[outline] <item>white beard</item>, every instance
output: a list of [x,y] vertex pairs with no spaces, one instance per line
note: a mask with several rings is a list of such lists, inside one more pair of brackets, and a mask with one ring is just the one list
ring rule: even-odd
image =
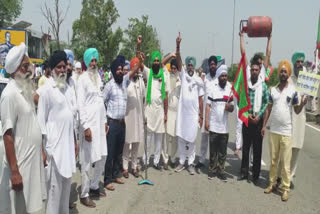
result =
[[97,75],[98,73],[97,67],[94,68],[90,67],[88,69],[88,73],[91,80],[96,87],[98,87],[99,76]]
[[60,89],[65,89],[65,88],[67,84],[66,80],[67,76],[65,73],[60,73],[59,76],[54,72],[53,73],[53,78],[56,83],[57,87]]
[[14,78],[18,86],[20,86],[22,93],[24,97],[30,105],[34,106],[33,97],[35,89],[35,85],[32,79],[32,72],[27,73],[23,73],[20,71],[18,71]]

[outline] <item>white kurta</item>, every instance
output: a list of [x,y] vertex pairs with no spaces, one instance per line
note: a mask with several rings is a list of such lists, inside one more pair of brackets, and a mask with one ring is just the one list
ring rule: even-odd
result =
[[[151,97],[151,104],[150,104],[146,101],[145,113],[145,117],[147,122],[147,127],[151,132],[160,133],[165,133],[164,114],[164,100],[162,99],[161,86],[162,85],[161,78],[155,79],[157,78],[152,78]],[[144,74],[146,77],[148,83],[150,71],[147,67],[144,67]],[[168,91],[168,81],[166,77],[166,75],[164,75],[165,81],[165,91]],[[147,90],[148,86],[146,88],[146,93],[147,95]],[[166,68],[164,66],[164,73]]]
[[138,143],[136,142],[144,143],[144,119],[143,112],[144,108],[143,99],[145,96],[145,86],[142,78],[140,77],[135,81],[131,81],[128,87],[127,92],[127,106],[125,119],[126,125],[126,138],[125,142],[128,143]]
[[[210,95],[210,91],[211,91],[214,84],[215,83],[213,83],[216,78],[214,77],[212,78],[210,74],[210,72],[206,74],[204,82],[204,91],[205,93],[203,103],[204,103],[203,108],[204,108],[203,111],[203,117],[205,120],[205,113],[206,115],[205,111],[208,98],[209,93]],[[201,129],[202,133],[209,133],[205,130],[205,126],[204,121]]]
[[[295,148],[302,149],[304,142],[305,132],[306,116],[305,107],[303,107],[302,111],[298,114],[296,114],[293,110],[292,113],[292,147]],[[291,76],[291,80],[290,83],[296,88],[297,79],[295,76]],[[300,100],[300,95],[299,98]]]
[[44,85],[39,99],[38,110],[38,119],[41,129],[43,135],[46,135],[47,139],[45,149],[48,156],[48,161],[52,161],[52,157],[60,175],[66,178],[71,178],[73,173],[76,171],[75,160],[74,133],[74,116],[76,113],[76,104],[74,89],[67,85],[65,90],[60,90],[56,85],[54,81],[53,83]]
[[174,137],[176,134],[176,121],[178,105],[179,100],[180,96],[181,86],[181,82],[178,73],[174,74],[171,71],[168,75],[169,84],[168,99],[168,111],[166,127],[167,134],[168,134]]
[[[42,184],[44,180],[44,171],[42,159],[42,138],[40,128],[36,116],[35,109],[32,103],[24,98],[23,93],[14,80],[10,80],[10,81],[4,90],[1,96],[1,110],[2,132],[5,133],[8,129],[12,129],[14,137],[14,144],[17,163],[23,182],[23,197],[21,200],[25,200],[26,210],[29,214],[30,213],[40,210],[42,206],[43,192],[44,190]],[[3,211],[2,209],[6,209],[11,204],[10,200],[15,200],[12,196],[20,194],[11,190],[11,180],[10,182],[11,173],[5,155],[4,158],[4,168],[2,180],[2,186],[0,189],[0,195],[4,197],[5,201],[1,200],[0,213],[8,213],[8,210]],[[15,205],[17,207],[22,206],[23,202],[18,200]]]
[[102,88],[103,86],[98,73],[96,74],[99,78],[98,84],[96,87],[91,80],[88,73],[84,72],[79,78],[78,85],[77,98],[81,125],[82,129],[80,132],[84,132],[88,128],[90,128],[92,135],[92,142],[87,142],[84,138],[81,142],[80,149],[80,163],[84,164],[89,162],[93,163],[101,159],[101,157],[107,155],[107,148],[105,128],[106,118],[106,112],[103,100]]
[[184,69],[180,72],[181,86],[181,93],[179,101],[177,116],[176,131],[176,135],[184,140],[194,144],[197,134],[198,130],[199,108],[199,100],[198,102],[199,97],[204,95],[204,85],[202,79],[195,74],[191,78]]

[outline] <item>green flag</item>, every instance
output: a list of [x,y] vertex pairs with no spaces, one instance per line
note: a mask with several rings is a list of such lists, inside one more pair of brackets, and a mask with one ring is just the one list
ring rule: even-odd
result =
[[268,66],[267,70],[266,71],[265,77],[265,81],[269,81],[270,78],[274,70],[271,66]]
[[235,79],[233,83],[232,90],[235,97],[237,98],[238,102],[239,111],[238,115],[239,119],[243,121],[248,128],[248,111],[251,107],[250,99],[248,93],[247,78],[246,71],[246,67],[245,54],[242,55],[242,56]]

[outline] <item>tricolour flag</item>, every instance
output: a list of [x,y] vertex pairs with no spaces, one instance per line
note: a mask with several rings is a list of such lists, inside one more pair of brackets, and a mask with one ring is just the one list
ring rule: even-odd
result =
[[251,107],[250,98],[249,98],[247,82],[246,69],[245,53],[242,56],[235,79],[233,83],[232,90],[235,97],[237,98],[239,110],[238,116],[240,120],[244,122],[247,127],[248,125],[248,112]]

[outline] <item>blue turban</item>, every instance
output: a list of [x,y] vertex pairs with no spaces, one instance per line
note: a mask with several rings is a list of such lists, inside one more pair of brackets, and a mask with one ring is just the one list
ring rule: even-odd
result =
[[125,60],[125,66],[127,66],[128,70],[132,69],[130,67],[130,62],[127,60]]
[[74,55],[72,51],[67,49],[64,50],[67,56],[67,60],[69,60],[70,61],[72,66],[73,66],[74,62]]
[[295,52],[292,57],[292,64],[295,65],[295,63],[296,63],[298,59],[302,59],[304,61],[305,60],[305,56],[304,52],[303,52],[297,51],[299,52]]
[[85,51],[84,56],[84,61],[86,66],[89,67],[89,65],[93,58],[95,58],[98,62],[99,56],[99,54],[96,48],[89,48]]
[[185,59],[185,63],[187,67],[190,62],[191,62],[191,63],[195,69],[196,64],[196,60],[195,57],[189,56]]
[[116,59],[111,63],[111,71],[114,77],[116,74],[116,72],[119,66],[124,67],[125,65],[125,57],[121,55],[118,55]]

